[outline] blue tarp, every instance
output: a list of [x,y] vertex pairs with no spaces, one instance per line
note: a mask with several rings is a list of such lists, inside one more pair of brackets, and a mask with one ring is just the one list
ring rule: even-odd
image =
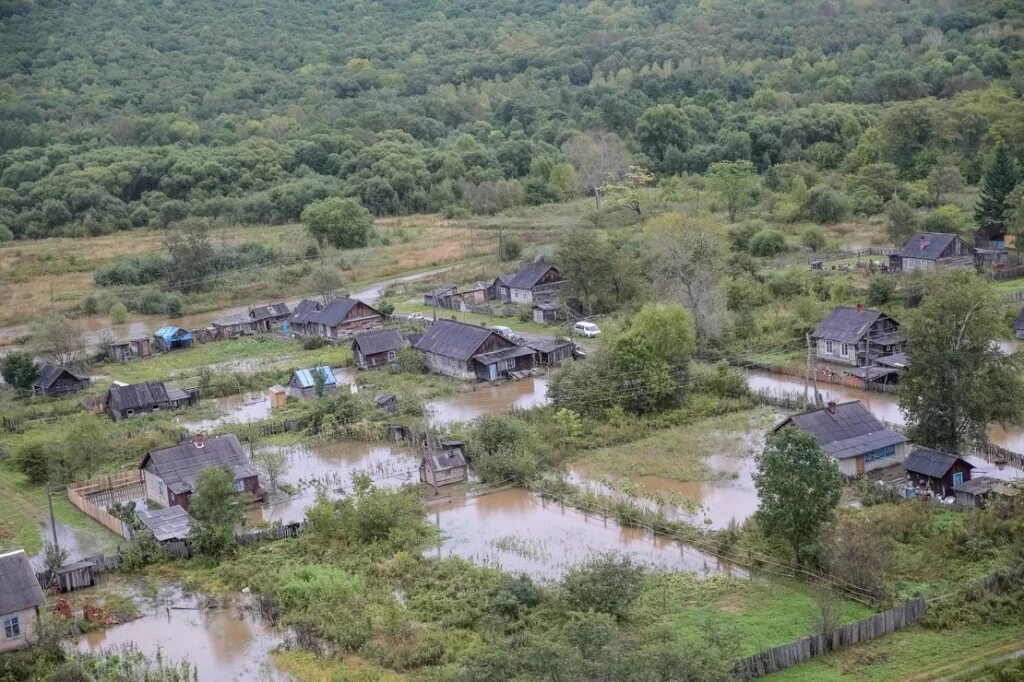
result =
[[302,389],[315,387],[315,382],[313,372],[318,370],[323,372],[325,379],[324,383],[327,387],[336,385],[336,379],[333,372],[329,366],[321,366],[319,367],[296,370],[294,373]]
[[174,326],[167,326],[157,329],[153,336],[162,338],[165,342],[170,343],[173,341],[192,341],[192,336],[191,332],[182,329]]

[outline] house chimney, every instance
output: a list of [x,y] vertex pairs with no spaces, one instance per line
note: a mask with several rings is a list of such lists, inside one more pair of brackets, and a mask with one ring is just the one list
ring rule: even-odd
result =
[[204,439],[204,435],[201,431],[194,436],[193,443],[197,449],[201,449],[205,446]]
[[837,409],[837,403],[834,401],[829,401],[827,404],[827,409],[830,414],[835,414]]
[[858,314],[859,314],[863,313],[864,309],[864,307],[862,303],[858,303],[856,306],[856,310]]
[[920,250],[925,250],[927,245],[927,238],[923,235],[922,235],[919,242]]

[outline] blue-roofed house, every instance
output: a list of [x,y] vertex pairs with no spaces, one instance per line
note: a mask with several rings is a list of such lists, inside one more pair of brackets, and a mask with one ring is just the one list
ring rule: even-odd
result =
[[166,326],[158,329],[154,334],[154,341],[159,351],[168,352],[172,350],[189,348],[193,341],[193,336],[190,331],[174,326]]
[[321,373],[324,379],[323,394],[334,394],[337,390],[337,380],[329,365],[295,370],[287,387],[287,396],[298,398],[313,398],[317,397],[316,387],[317,383],[315,373]]

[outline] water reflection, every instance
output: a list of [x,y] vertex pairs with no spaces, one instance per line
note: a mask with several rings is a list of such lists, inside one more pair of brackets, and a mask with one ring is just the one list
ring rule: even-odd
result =
[[511,381],[494,384],[475,384],[472,389],[450,398],[427,402],[427,408],[431,425],[441,426],[459,422],[467,422],[486,414],[497,414],[510,412],[514,409],[528,409],[547,404],[548,381],[546,377],[536,377],[515,381]]
[[480,564],[497,567],[513,572],[523,571],[536,578],[557,579],[569,569],[601,553],[611,551],[629,556],[654,570],[691,572],[702,576],[714,573],[726,573],[739,577],[747,577],[744,571],[696,549],[641,529],[623,527],[611,519],[588,515],[522,489],[509,489],[475,497],[460,497],[433,505],[429,513],[446,538],[438,552],[443,556],[456,555]]

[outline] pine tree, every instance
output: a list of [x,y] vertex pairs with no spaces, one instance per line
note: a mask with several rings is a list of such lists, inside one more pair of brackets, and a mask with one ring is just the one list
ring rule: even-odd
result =
[[1007,147],[1001,144],[997,149],[992,166],[985,175],[984,182],[975,211],[976,223],[990,236],[1003,235],[1006,231],[1006,218],[1007,198],[1019,181],[1018,171]]

